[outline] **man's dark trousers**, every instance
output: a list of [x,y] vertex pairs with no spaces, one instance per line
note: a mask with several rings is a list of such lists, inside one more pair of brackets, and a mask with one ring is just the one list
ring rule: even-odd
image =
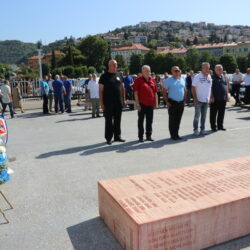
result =
[[146,106],[142,104],[140,104],[141,108],[141,110],[142,111],[138,112],[138,135],[139,139],[143,139],[144,131],[144,118],[146,115],[146,137],[149,138],[151,137],[152,133],[153,114],[153,112],[154,106]]
[[105,138],[107,141],[111,141],[112,137],[113,137],[113,135],[115,140],[120,138],[121,136],[121,124],[122,108],[121,104],[116,104],[112,105],[105,105],[104,115],[105,119]]
[[43,95],[43,112],[44,114],[48,114],[48,110],[49,112],[48,107],[48,96],[47,95]]
[[71,113],[71,96],[69,95],[64,95],[64,100],[65,108],[66,112]]
[[[212,130],[219,129],[223,129],[224,116],[225,114],[226,101],[215,101],[214,103],[210,104],[210,122],[211,128]],[[217,118],[217,127],[216,124],[216,116]]]
[[63,114],[64,110],[63,103],[63,95],[61,94],[56,94],[54,95],[55,107],[55,112],[58,113],[58,105],[59,103],[60,110]]
[[171,107],[168,108],[169,118],[169,129],[171,138],[177,138],[179,135],[179,129],[181,121],[182,116],[184,111],[184,101],[179,102],[169,99],[169,103],[171,104]]
[[236,102],[236,104],[239,104],[240,102],[239,97],[240,89],[241,85],[239,84],[232,84],[232,95],[234,98]]

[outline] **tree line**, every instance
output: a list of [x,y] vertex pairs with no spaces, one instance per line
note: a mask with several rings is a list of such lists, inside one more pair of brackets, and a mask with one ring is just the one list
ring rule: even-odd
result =
[[90,73],[101,72],[105,69],[108,61],[110,57],[110,44],[105,40],[101,38],[94,36],[89,36],[82,40],[80,44],[76,46],[72,44],[69,44],[59,49],[65,53],[65,57],[56,55],[54,49],[52,52],[52,58],[50,63],[44,63],[42,66],[43,70],[43,74],[47,74],[50,72],[55,75],[56,74],[62,74],[66,75],[71,78],[77,78],[86,76]]
[[[155,50],[151,50],[144,55],[140,54],[133,54],[130,59],[129,70],[131,74],[136,74],[141,71],[142,65],[150,65],[152,72],[159,74],[166,72],[171,72],[172,66],[178,65],[184,73],[190,70],[194,70],[196,72],[200,70],[200,66],[202,62],[209,62],[213,70],[216,64],[222,64],[225,70],[229,73],[233,73],[237,67],[242,71],[240,72],[245,72],[246,68],[250,67],[250,52],[247,57],[240,56],[238,57],[228,54],[222,55],[220,58],[214,57],[207,51],[200,53],[196,48],[192,48],[187,51],[186,56],[177,56],[170,53],[166,54],[162,53],[158,53],[157,54]],[[126,70],[126,65],[123,69]]]

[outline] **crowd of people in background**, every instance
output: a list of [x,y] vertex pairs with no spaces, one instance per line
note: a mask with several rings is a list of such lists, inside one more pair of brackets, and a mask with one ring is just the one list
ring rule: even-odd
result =
[[41,93],[43,100],[43,113],[46,114],[52,114],[53,110],[52,111],[53,103],[54,101],[54,108],[55,114],[61,113],[62,114],[65,112],[70,113],[72,112],[71,107],[72,85],[72,81],[68,79],[68,77],[67,76],[63,76],[55,75],[55,79],[52,79],[52,78],[51,74],[48,75],[43,77],[43,79],[40,84],[41,86]]
[[1,86],[0,87],[0,97],[1,109],[0,107],[2,117],[5,117],[7,106],[9,109],[11,119],[17,117],[15,116],[18,109],[20,109],[21,113],[24,113],[22,96],[21,93],[20,89],[17,83],[14,83],[11,89],[11,85],[9,80],[5,80]]

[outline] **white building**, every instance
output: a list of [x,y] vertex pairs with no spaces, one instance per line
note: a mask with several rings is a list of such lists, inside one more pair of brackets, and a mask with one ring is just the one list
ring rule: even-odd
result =
[[150,49],[146,47],[139,43],[132,43],[132,44],[120,46],[112,48],[111,49],[111,56],[114,60],[116,56],[117,55],[121,55],[124,57],[125,61],[129,66],[130,62],[130,58],[132,55],[133,54],[143,54],[147,53]]

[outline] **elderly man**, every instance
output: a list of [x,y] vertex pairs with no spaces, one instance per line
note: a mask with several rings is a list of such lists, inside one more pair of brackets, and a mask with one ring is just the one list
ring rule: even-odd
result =
[[[199,134],[203,135],[206,135],[205,129],[205,125],[208,106],[210,101],[211,94],[212,80],[210,73],[210,64],[206,62],[205,62],[203,63],[202,64],[202,71],[198,74],[195,77],[192,83],[192,92],[194,100],[195,111],[194,122],[193,120],[194,135],[198,136]],[[200,133],[199,133],[198,128],[200,116],[201,116],[201,120]]]
[[184,80],[181,76],[180,72],[181,72],[178,66],[173,66],[171,71],[172,73],[172,77],[170,77],[164,81],[163,90],[163,97],[166,103],[167,103],[169,116],[169,127],[170,135],[172,140],[177,140],[182,138],[179,135],[179,130],[180,124],[184,109],[184,102],[186,95],[185,81]]
[[139,142],[144,142],[143,135],[144,137],[144,124],[143,126],[145,115],[146,117],[146,137],[147,141],[154,141],[151,136],[152,134],[153,112],[154,107],[158,107],[157,98],[157,86],[152,76],[151,78],[151,70],[149,66],[145,64],[142,68],[142,76],[138,77],[135,81],[134,86],[134,95],[135,97],[136,105],[138,112],[138,132]]
[[96,74],[93,74],[93,78],[88,82],[88,89],[90,92],[90,97],[92,105],[92,118],[99,117],[100,117],[99,112],[100,101],[99,98],[99,85],[97,81],[96,80],[97,77]]
[[119,142],[126,142],[121,137],[121,129],[120,125],[121,123],[122,109],[125,104],[125,92],[124,87],[123,78],[121,74],[117,73],[117,62],[114,60],[110,60],[108,66],[108,70],[106,73],[102,74],[99,80],[99,93],[101,108],[103,109],[105,118],[105,137],[108,145],[111,145],[113,136],[114,136],[114,141]]
[[240,91],[241,84],[243,81],[243,75],[238,68],[235,71],[235,72],[232,77],[232,96],[234,97],[235,101],[235,106],[239,105],[240,103],[239,95]]
[[[227,80],[223,75],[223,66],[219,64],[215,66],[215,73],[212,77],[213,82],[212,87],[211,99],[210,110],[210,123],[212,131],[217,132],[215,131],[220,130],[225,131],[226,130],[223,125],[226,103],[228,100],[228,92],[229,90]],[[217,125],[216,123],[217,120]]]
[[59,103],[60,111],[63,115],[64,111],[63,102],[63,94],[66,95],[66,91],[62,80],[61,80],[59,75],[57,75],[55,76],[55,80],[52,84],[54,92],[55,108],[55,113],[58,113],[58,105]]

